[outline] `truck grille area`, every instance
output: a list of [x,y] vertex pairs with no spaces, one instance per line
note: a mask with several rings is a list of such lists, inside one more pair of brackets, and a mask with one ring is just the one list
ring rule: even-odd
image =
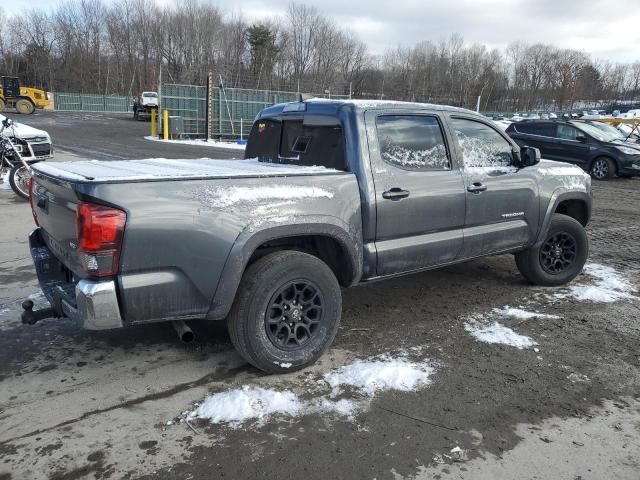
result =
[[47,156],[51,154],[51,148],[50,144],[46,143],[38,143],[34,144],[30,144],[33,151],[35,156]]

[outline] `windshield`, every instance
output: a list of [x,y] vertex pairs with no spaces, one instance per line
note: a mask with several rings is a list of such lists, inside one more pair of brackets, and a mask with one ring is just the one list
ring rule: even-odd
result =
[[[584,132],[600,141],[609,142],[619,139],[623,139],[625,138],[620,131],[608,125],[604,124],[597,126],[597,127],[591,124],[576,122],[575,121],[574,125]],[[605,129],[601,128],[603,127],[608,127]]]

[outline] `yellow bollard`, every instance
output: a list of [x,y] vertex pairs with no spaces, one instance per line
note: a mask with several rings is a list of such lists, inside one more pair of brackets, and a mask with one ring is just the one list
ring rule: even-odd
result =
[[157,134],[157,121],[156,117],[157,113],[156,109],[152,109],[151,112],[151,136],[156,138]]
[[168,110],[164,109],[166,110],[163,110],[163,139],[168,141],[169,137],[169,117]]

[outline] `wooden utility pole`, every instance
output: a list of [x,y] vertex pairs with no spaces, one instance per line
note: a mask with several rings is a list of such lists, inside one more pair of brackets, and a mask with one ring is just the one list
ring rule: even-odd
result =
[[212,136],[212,111],[213,85],[213,72],[209,71],[208,75],[207,88],[206,123],[206,132],[207,142]]

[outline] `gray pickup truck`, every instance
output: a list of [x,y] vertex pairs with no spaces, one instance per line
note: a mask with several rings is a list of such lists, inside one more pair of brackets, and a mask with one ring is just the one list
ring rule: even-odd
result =
[[303,368],[316,360],[335,338],[341,317],[341,287],[347,287],[492,255],[511,253],[521,274],[533,284],[553,286],[569,282],[580,273],[588,256],[588,240],[584,229],[591,212],[591,180],[580,168],[543,160],[536,149],[517,145],[488,119],[465,109],[412,103],[339,100],[310,100],[273,106],[262,111],[253,124],[244,160],[142,160],[136,161],[44,163],[35,165],[29,200],[38,226],[30,235],[30,247],[41,287],[51,307],[34,312],[32,302],[24,302],[23,322],[32,323],[50,316],[75,318],[87,329],[106,329],[171,320],[185,339],[193,335],[185,320],[226,321],[233,344],[247,361],[266,372],[284,372]]

